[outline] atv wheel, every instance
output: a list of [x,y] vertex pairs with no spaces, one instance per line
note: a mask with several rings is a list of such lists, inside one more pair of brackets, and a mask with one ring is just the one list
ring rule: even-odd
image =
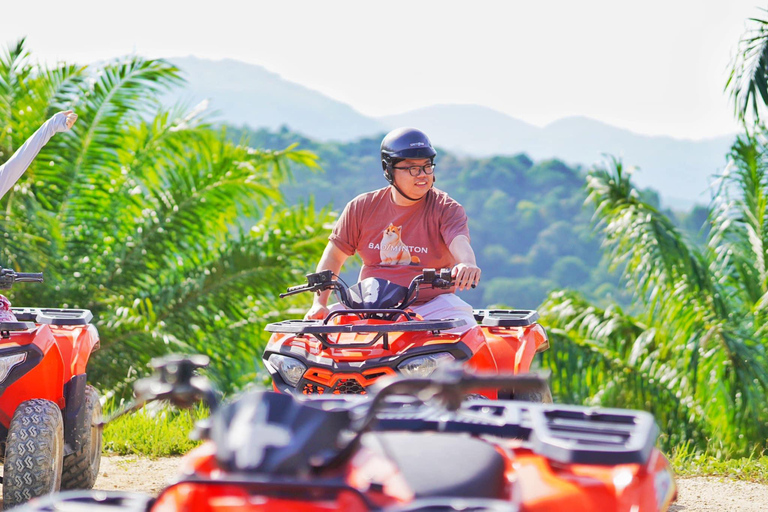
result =
[[59,490],[61,481],[63,452],[63,420],[59,407],[51,401],[40,399],[33,399],[21,403],[14,413],[9,427],[5,454],[3,488],[3,509],[7,510],[33,498],[54,492]]
[[553,403],[551,391],[548,385],[547,385],[545,390],[541,391],[532,391],[520,392],[512,394],[512,399],[515,400],[531,402],[538,403]]
[[85,424],[90,427],[84,430],[80,439],[80,449],[73,453],[64,457],[61,484],[61,489],[92,489],[97,477],[100,464],[102,445],[102,430],[94,425],[101,420],[101,407],[98,392],[91,386],[86,386],[85,395],[85,404],[81,413],[85,415]]

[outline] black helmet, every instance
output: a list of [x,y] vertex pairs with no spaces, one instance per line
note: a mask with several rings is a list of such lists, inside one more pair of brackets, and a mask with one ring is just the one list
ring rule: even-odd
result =
[[421,159],[425,158],[434,159],[436,152],[426,134],[419,130],[414,128],[398,128],[388,133],[384,138],[382,142],[380,151],[382,164],[385,176],[390,183],[394,180],[391,169],[394,164],[403,159]]

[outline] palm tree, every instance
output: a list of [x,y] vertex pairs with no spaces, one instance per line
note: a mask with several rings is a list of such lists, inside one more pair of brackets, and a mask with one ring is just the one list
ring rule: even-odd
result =
[[683,235],[663,213],[642,201],[622,163],[616,159],[591,171],[586,185],[598,224],[605,237],[606,255],[616,269],[620,267],[636,299],[631,316],[614,307],[601,311],[573,293],[552,293],[543,307],[545,322],[552,327],[556,342],[546,363],[560,376],[555,379],[554,392],[567,399],[590,403],[648,409],[656,414],[665,430],[669,445],[688,440],[701,445],[714,438],[735,451],[747,452],[756,445],[765,448],[768,435],[768,411],[765,400],[768,377],[764,324],[768,286],[764,266],[767,237],[765,228],[768,185],[760,158],[766,148],[751,137],[739,139],[732,152],[730,166],[715,197],[710,218],[711,227],[707,247],[699,247]]
[[286,207],[279,192],[280,184],[291,178],[290,165],[317,167],[315,155],[292,147],[271,153],[228,142],[225,133],[207,125],[201,110],[164,109],[156,98],[181,81],[178,69],[164,61],[131,57],[95,68],[61,65],[53,69],[32,66],[22,40],[0,60],[0,127],[5,127],[2,154],[7,155],[53,112],[72,106],[81,118],[72,131],[53,138],[15,188],[0,204],[5,241],[0,250],[0,262],[27,270],[45,270],[47,285],[17,289],[13,298],[18,304],[39,304],[89,308],[95,313],[103,347],[93,360],[88,375],[98,383],[111,386],[124,377],[129,366],[142,367],[150,357],[173,349],[210,353],[220,382],[226,387],[243,384],[241,375],[250,374],[265,337],[260,330],[270,313],[288,307],[276,301],[276,293],[295,282],[310,261],[316,261],[324,244],[323,227],[330,219],[328,210],[317,212],[311,204]]

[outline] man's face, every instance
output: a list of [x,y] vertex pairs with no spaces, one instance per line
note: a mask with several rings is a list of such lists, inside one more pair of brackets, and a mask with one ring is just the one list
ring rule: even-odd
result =
[[393,166],[394,181],[397,186],[404,194],[413,199],[420,199],[431,189],[433,182],[434,174],[426,175],[422,168],[416,176],[412,176],[409,170],[412,167],[421,167],[431,163],[430,159],[426,158],[424,159],[407,159],[399,162]]

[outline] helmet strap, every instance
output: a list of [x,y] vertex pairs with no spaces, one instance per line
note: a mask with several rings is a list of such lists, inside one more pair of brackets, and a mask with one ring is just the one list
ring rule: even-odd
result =
[[[393,168],[393,165],[390,161],[382,160],[383,165],[384,169],[384,175],[387,181],[396,189],[399,194],[405,198],[410,201],[415,202],[419,201],[425,197],[426,195],[421,198],[416,199],[412,198],[407,195],[395,184]],[[434,188],[434,176],[433,181],[430,188]],[[433,161],[433,159],[430,160]]]
[[410,201],[415,202],[419,201],[425,197],[427,196],[423,196],[422,198],[415,199],[408,196],[395,184],[393,179],[391,183],[392,186],[396,189],[399,194]]

